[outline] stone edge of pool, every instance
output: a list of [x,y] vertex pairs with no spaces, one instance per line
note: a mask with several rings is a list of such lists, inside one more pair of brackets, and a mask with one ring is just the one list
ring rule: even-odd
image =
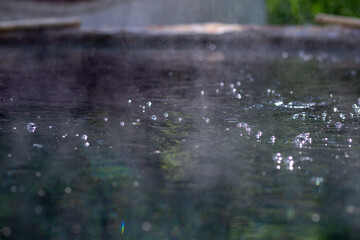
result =
[[342,51],[347,50],[360,50],[359,44],[360,40],[360,29],[355,29],[345,28],[337,26],[272,26],[225,24],[217,23],[208,23],[204,24],[177,25],[169,26],[154,26],[143,28],[102,28],[92,29],[88,28],[70,29],[61,29],[55,30],[47,29],[27,30],[3,33],[0,33],[0,46],[13,46],[31,44],[39,44],[62,45],[67,44],[85,46],[102,46],[117,47],[129,49],[134,48],[181,49],[208,48],[210,44],[215,44],[218,49],[225,48],[261,49],[270,48],[313,49],[338,50]]

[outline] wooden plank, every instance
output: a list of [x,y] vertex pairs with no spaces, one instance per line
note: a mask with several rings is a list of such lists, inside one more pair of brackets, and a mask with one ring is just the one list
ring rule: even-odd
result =
[[76,28],[81,25],[81,21],[77,18],[44,18],[40,19],[20,20],[11,21],[8,21],[0,22],[0,33],[3,32],[9,32],[23,30],[28,30],[51,29],[72,28]]
[[327,14],[317,14],[315,18],[315,20],[317,23],[326,24],[336,24],[341,25],[347,27],[356,28],[360,28],[360,20],[359,18],[349,17],[340,16]]

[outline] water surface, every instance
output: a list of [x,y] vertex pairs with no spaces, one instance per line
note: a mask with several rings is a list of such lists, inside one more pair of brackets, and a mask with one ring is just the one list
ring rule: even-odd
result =
[[2,48],[0,63],[0,160],[0,226],[3,239],[266,239],[358,239],[360,227],[359,169],[360,165],[359,134],[359,118],[352,106],[358,103],[360,92],[358,58],[353,54],[295,51],[284,52],[218,51],[211,47],[207,50],[132,50],[59,47],[55,48]]

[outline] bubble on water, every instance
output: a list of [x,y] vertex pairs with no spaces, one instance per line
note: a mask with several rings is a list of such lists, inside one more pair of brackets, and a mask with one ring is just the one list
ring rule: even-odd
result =
[[251,74],[247,74],[246,76],[250,82],[253,82],[254,80],[253,76]]
[[261,137],[263,133],[260,131],[256,134],[256,138],[259,139],[261,138],[259,137]]
[[83,135],[82,138],[82,139],[86,141],[88,138],[88,136],[87,135]]
[[153,102],[149,101],[147,103],[148,107],[151,107],[152,103]]
[[178,121],[181,122],[183,120],[182,117],[178,117]]
[[235,86],[232,82],[229,86],[232,90]]
[[321,177],[312,177],[311,180],[316,186],[320,186],[323,182],[325,180]]
[[12,229],[10,227],[6,226],[4,227],[0,230],[0,231],[5,237],[9,237],[11,235],[12,231]]
[[239,88],[241,85],[241,81],[237,81],[236,84]]
[[120,124],[123,128],[125,126],[125,122],[123,121],[121,121]]
[[43,146],[42,144],[35,144],[37,143],[33,144],[33,147],[40,148],[44,147]]
[[143,224],[142,222],[142,227],[143,231],[150,231],[152,228],[152,226],[150,222],[144,222]]
[[357,104],[353,104],[352,107],[354,111],[357,115],[360,115],[360,108]]
[[219,93],[219,89],[216,89],[215,92],[218,93]]
[[202,96],[206,93],[202,90],[200,93]]
[[338,108],[334,107],[333,110],[334,112],[338,112]]
[[295,163],[292,156],[288,156],[286,160],[285,159],[286,166],[287,164],[287,169],[291,171],[295,170],[294,169],[294,163]]
[[344,113],[340,113],[339,116],[342,120],[345,120],[346,119],[346,115]]
[[89,147],[90,145],[90,143],[89,142],[85,142],[84,145],[85,147]]
[[157,121],[157,119],[156,115],[153,115],[152,114],[151,119],[155,121],[156,119]]
[[334,124],[337,130],[340,130],[342,128],[343,124],[339,122],[337,122]]
[[232,88],[232,93],[235,94],[237,90],[235,89],[237,88]]
[[241,99],[242,97],[240,93],[238,93],[238,95],[237,93],[235,97],[238,99]]
[[65,187],[64,192],[68,194],[72,192],[72,191],[71,187]]
[[10,189],[11,193],[12,191],[13,193],[17,191],[17,187],[15,186],[11,186]]
[[283,160],[282,154],[280,153],[276,153],[275,155],[274,153],[273,159],[277,164],[281,164],[281,163]]
[[305,145],[307,144],[311,144],[312,142],[312,138],[310,138],[310,134],[308,133],[303,133],[298,135],[297,135],[294,140],[295,145],[299,147],[300,148],[301,148]]
[[105,116],[104,121],[107,122],[108,120],[107,116],[106,118]]
[[274,104],[275,106],[279,106],[284,104],[284,102],[280,100],[278,102],[277,100]]
[[18,127],[13,127],[13,130],[16,130],[17,128]]
[[349,143],[352,143],[353,140],[350,138],[348,140]]
[[224,82],[220,82],[219,85],[220,87],[224,87],[225,83],[224,85]]
[[129,99],[128,102],[130,105],[132,102],[132,100]]
[[29,132],[34,133],[37,127],[34,123],[31,122],[27,124],[26,128]]
[[165,119],[166,118],[170,115],[166,112],[164,114]]
[[39,205],[38,205],[34,207],[34,210],[35,214],[40,214],[42,211],[42,207]]
[[270,141],[273,145],[275,143],[276,137],[275,136],[271,136],[270,139]]
[[311,218],[313,222],[319,222],[320,220],[320,215],[317,213],[313,213],[315,214],[312,214]]
[[203,118],[206,123],[209,123],[210,121],[210,119],[208,118]]
[[287,57],[288,59],[288,53],[287,52],[283,52],[282,55],[282,57],[286,59]]

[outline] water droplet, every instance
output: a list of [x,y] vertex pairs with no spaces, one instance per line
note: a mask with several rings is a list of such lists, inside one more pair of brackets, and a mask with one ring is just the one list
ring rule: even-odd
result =
[[72,192],[72,191],[71,187],[67,187],[63,190],[66,191],[64,192],[68,194]]
[[236,84],[237,86],[241,86],[241,82],[239,81],[237,81]]
[[142,222],[142,227],[143,231],[150,231],[152,228],[152,226],[150,222],[144,222],[143,224]]
[[282,57],[286,59],[287,57],[288,59],[288,53],[287,52],[283,52],[282,55]]
[[308,133],[304,133],[297,135],[294,140],[295,145],[301,148],[306,144],[311,144],[312,142],[312,138],[310,138],[310,134]]
[[128,100],[128,103],[131,104],[132,102],[132,100]]
[[336,122],[335,125],[336,129],[339,130],[340,130],[343,125],[342,123],[338,122]]
[[202,96],[203,96],[205,92],[203,90],[200,92]]
[[165,112],[164,115],[165,119],[166,118],[169,116],[167,112]]
[[120,124],[123,128],[125,124],[125,122],[123,121],[121,121]]
[[357,104],[353,104],[352,107],[354,111],[357,115],[360,115],[360,108]]
[[232,93],[235,94],[237,90],[235,89],[237,88],[232,88]]
[[228,86],[232,89],[235,87],[233,83],[232,83]]
[[183,120],[182,117],[178,117],[178,121],[181,122]]
[[83,135],[82,138],[82,139],[86,141],[88,138],[88,136],[87,135]]
[[105,116],[104,121],[107,122],[108,120],[107,116],[106,118]]
[[157,119],[156,115],[153,115],[152,114],[151,119],[155,121],[156,119],[157,121]]
[[37,127],[34,123],[28,123],[26,127],[26,128],[29,132],[34,133]]
[[273,145],[275,143],[276,137],[275,136],[271,136],[270,139],[270,141]]
[[235,97],[238,99],[241,99],[242,97],[240,93],[238,93],[238,95],[237,93]]
[[220,82],[219,85],[220,87],[224,87],[224,82]]
[[85,147],[89,147],[90,145],[90,143],[89,142],[85,142],[84,145]]
[[44,147],[43,146],[42,144],[33,144],[33,147],[40,148]]
[[148,101],[147,104],[149,108],[150,106],[151,108],[152,102]]
[[259,139],[261,138],[259,137],[261,137],[263,133],[260,131],[256,134],[256,138]]
[[209,123],[210,119],[208,118],[204,118],[204,121],[207,123]]

